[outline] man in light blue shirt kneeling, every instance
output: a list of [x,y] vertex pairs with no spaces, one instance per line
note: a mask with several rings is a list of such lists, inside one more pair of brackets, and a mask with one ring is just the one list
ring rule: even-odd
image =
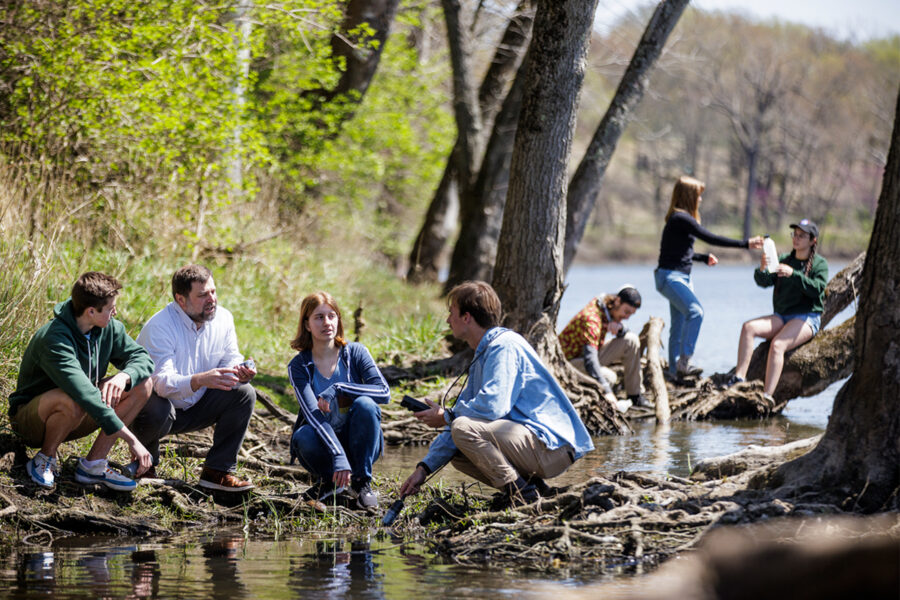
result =
[[469,280],[450,290],[448,323],[454,336],[462,340],[475,350],[475,356],[469,368],[468,382],[452,408],[444,408],[429,400],[430,409],[415,413],[416,418],[430,427],[445,428],[432,443],[426,456],[401,486],[401,496],[417,493],[428,476],[451,461],[458,470],[502,491],[510,505],[528,504],[539,499],[539,489],[547,489],[543,479],[555,477],[567,470],[575,461],[594,448],[587,430],[565,393],[526,340],[516,332],[500,327],[501,303],[490,284]]

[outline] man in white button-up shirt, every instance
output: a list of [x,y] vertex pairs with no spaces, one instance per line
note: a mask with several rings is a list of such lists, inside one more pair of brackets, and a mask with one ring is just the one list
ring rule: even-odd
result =
[[[199,484],[205,488],[223,491],[244,491],[254,486],[234,476],[238,453],[250,421],[257,394],[249,382],[257,374],[251,360],[245,363],[238,349],[233,317],[227,310],[217,305],[216,288],[211,272],[204,266],[188,265],[175,272],[172,281],[173,301],[151,318],[140,331],[137,342],[146,348],[154,360],[153,393],[134,423],[135,434],[152,455],[154,467],[159,463],[159,440],[165,435],[194,431],[215,425],[213,443],[207,455]],[[155,477],[155,468],[143,477]]]

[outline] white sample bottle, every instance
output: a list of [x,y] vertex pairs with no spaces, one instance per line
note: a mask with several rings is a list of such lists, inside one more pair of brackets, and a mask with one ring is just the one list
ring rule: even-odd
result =
[[763,244],[763,251],[766,257],[767,263],[767,272],[773,273],[778,264],[778,258],[774,242],[768,235],[765,234]]

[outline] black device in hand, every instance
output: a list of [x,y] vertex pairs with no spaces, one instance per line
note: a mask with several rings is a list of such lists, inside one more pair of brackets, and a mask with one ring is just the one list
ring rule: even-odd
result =
[[416,412],[424,411],[430,409],[431,407],[425,403],[410,396],[406,395],[402,398],[400,404],[401,406],[411,411]]

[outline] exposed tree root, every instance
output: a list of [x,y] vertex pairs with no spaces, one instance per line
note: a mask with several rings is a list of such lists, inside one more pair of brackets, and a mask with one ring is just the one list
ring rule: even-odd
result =
[[[465,488],[435,498],[418,520],[415,515],[404,515],[396,529],[418,537],[426,537],[419,520],[439,527],[426,535],[435,551],[457,563],[474,565],[489,562],[497,566],[543,570],[576,567],[608,571],[624,569],[633,572],[652,568],[675,554],[694,547],[712,531],[722,525],[747,524],[776,517],[797,516],[818,518],[850,512],[852,507],[826,501],[817,493],[784,498],[772,490],[756,489],[754,484],[779,464],[811,448],[818,438],[812,438],[777,449],[753,449],[699,465],[691,480],[622,471],[598,477],[563,490],[555,496],[513,509],[490,510],[490,500]],[[710,479],[716,471],[728,472],[725,478]]]

